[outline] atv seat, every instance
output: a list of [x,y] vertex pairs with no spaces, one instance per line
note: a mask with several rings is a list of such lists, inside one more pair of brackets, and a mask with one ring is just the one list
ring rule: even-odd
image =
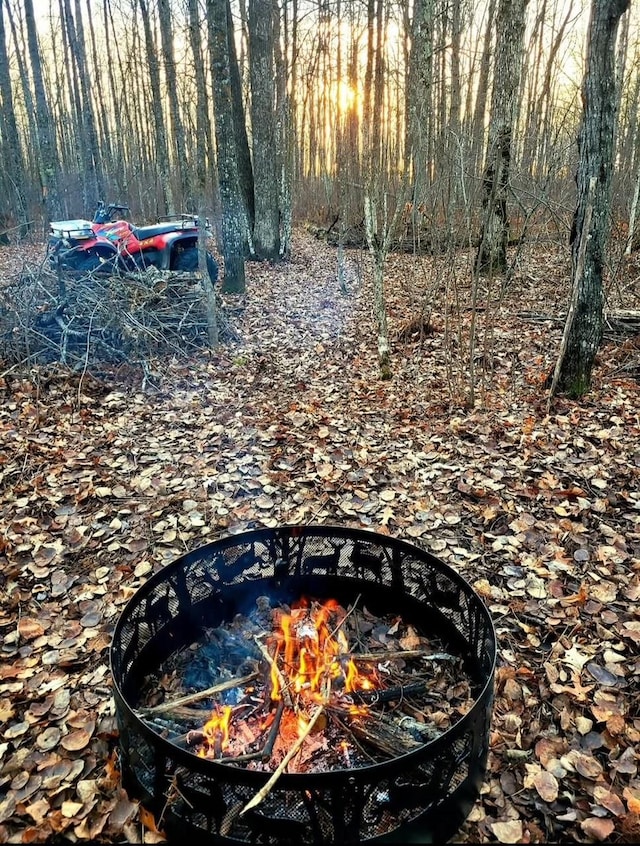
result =
[[139,227],[133,227],[132,231],[137,239],[140,240],[156,237],[156,236],[172,232],[180,231],[181,227],[177,226],[175,222],[171,223],[163,223]]

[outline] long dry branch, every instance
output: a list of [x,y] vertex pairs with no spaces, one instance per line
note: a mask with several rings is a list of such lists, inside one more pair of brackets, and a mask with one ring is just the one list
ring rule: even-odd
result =
[[167,713],[203,699],[209,698],[223,691],[239,687],[252,681],[259,676],[259,672],[253,672],[249,674],[241,677],[237,677],[220,682],[206,689],[185,696],[178,699],[163,703],[149,708],[139,709],[138,714],[149,716],[162,713]]
[[351,653],[338,656],[341,660],[349,658],[357,662],[368,662],[385,661],[399,659],[403,659],[422,658],[423,660],[442,661],[451,661],[456,660],[456,656],[446,653],[435,653],[429,654],[424,652],[424,650],[400,650],[396,651],[359,653]]
[[285,756],[270,778],[265,784],[248,803],[244,806],[240,812],[240,817],[259,804],[265,799],[287,767],[290,762],[300,749],[306,739],[313,729],[320,716],[325,710],[325,705],[319,705],[315,712],[294,744]]

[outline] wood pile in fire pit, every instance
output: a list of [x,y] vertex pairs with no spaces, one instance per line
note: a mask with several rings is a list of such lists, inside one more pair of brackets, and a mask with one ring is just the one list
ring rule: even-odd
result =
[[461,657],[438,639],[427,636],[397,615],[376,616],[357,600],[347,609],[334,600],[304,599],[292,606],[271,606],[269,599],[260,596],[250,614],[238,614],[232,621],[204,630],[200,640],[174,654],[146,683],[137,709],[140,717],[159,734],[204,758],[266,772],[315,772],[362,767],[401,756],[438,737],[469,710],[476,694]]

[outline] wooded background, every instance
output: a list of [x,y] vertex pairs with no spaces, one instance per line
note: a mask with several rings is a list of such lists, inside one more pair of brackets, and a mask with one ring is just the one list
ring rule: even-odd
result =
[[[276,193],[266,212],[279,219],[285,252],[291,216],[329,226],[340,218],[347,232],[361,224],[366,166],[372,166],[391,204],[401,199],[407,235],[430,247],[468,231],[469,221],[479,222],[496,75],[505,71],[496,62],[496,41],[518,14],[524,17],[521,72],[514,79],[515,122],[510,153],[509,211],[513,235],[519,236],[525,227],[538,238],[568,237],[575,205],[576,143],[582,111],[581,92],[590,3],[558,0],[465,0],[398,2],[391,0],[235,0],[227,10],[225,0],[0,0],[0,210],[2,226],[12,240],[25,231],[44,233],[48,219],[90,216],[98,199],[127,202],[140,222],[170,211],[194,211],[203,207],[219,221],[219,158],[232,136],[254,163],[239,160],[239,181],[256,180],[255,202]],[[627,224],[638,185],[640,83],[636,9],[632,8],[619,25],[616,74],[619,105],[616,132],[613,221]],[[234,120],[227,125],[215,88],[221,53],[215,29],[228,23],[234,37],[227,41]],[[368,106],[374,118],[369,129],[363,119]]]

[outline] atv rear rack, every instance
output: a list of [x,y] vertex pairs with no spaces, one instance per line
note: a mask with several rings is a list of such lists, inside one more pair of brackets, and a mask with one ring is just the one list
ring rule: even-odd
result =
[[[162,216],[157,219],[158,224],[165,223],[170,223],[180,222],[183,228],[188,228],[197,227],[199,224],[199,218],[197,215],[185,213],[176,213]],[[209,228],[210,224],[209,219],[205,217],[205,228]]]

